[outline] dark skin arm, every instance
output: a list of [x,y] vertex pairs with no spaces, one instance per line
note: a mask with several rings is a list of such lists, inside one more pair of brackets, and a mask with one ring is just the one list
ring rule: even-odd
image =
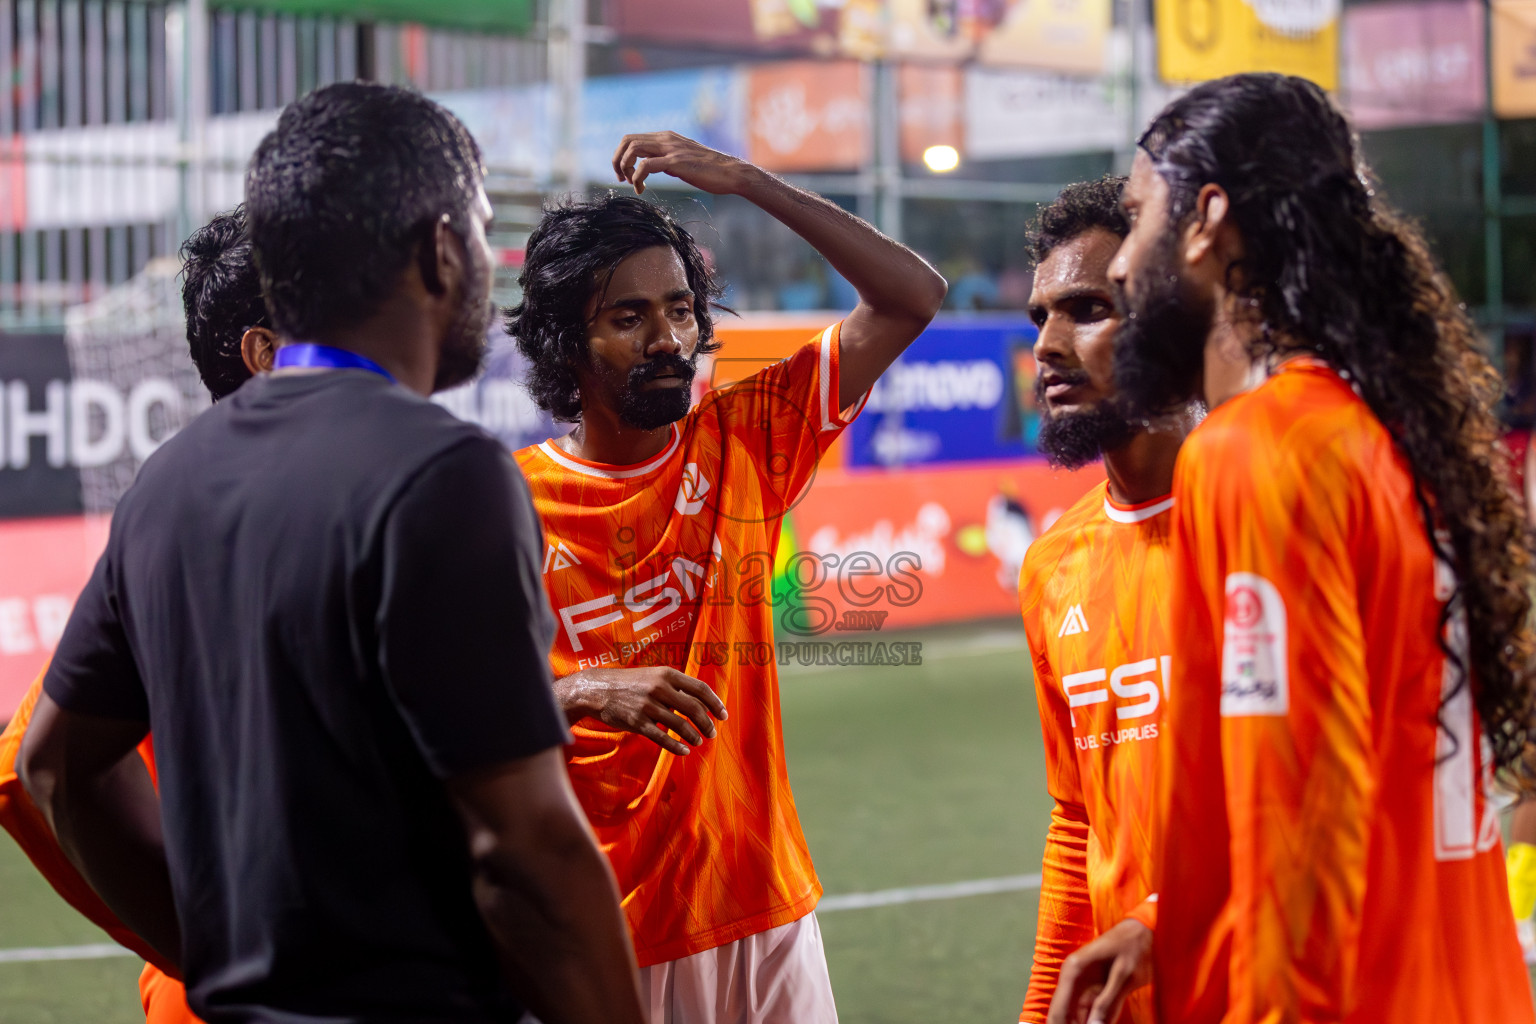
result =
[[472,862],[474,899],[497,947],[504,975],[510,988],[544,1024],[644,1024],[636,977],[637,967],[612,872],[572,792],[560,749],[555,749],[449,780],[447,790],[465,828]]
[[609,726],[642,734],[673,754],[687,755],[690,748],[717,734],[711,717],[724,721],[728,716],[722,701],[705,682],[668,667],[590,669],[557,679],[554,692],[571,725],[584,717],[592,717]]
[[169,964],[181,963],[181,937],[165,855],[159,801],[144,764],[134,749],[147,733],[147,724],[74,713],[61,708],[44,692],[36,707],[18,756],[18,769],[24,788],[53,831],[64,853],[123,923],[143,937]]
[[613,167],[620,181],[628,181],[640,193],[649,174],[666,173],[710,194],[736,194],[748,199],[797,233],[858,291],[860,303],[844,322],[840,338],[839,408],[851,406],[926,328],[942,305],[948,284],[917,254],[826,199],[792,185],[754,165],[713,150],[673,132],[625,135],[614,155]]

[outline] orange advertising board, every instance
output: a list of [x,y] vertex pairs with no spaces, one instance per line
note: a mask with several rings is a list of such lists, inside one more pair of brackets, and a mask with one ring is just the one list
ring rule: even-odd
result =
[[789,592],[778,611],[778,640],[841,641],[872,639],[873,632],[1018,613],[1017,578],[1027,546],[1104,476],[1098,465],[1074,472],[1055,470],[1042,460],[891,471],[823,469],[790,515],[775,574],[787,578]]
[[964,74],[957,65],[901,64],[898,71],[897,84],[901,160],[906,163],[922,163],[924,153],[929,147],[945,145],[959,149],[963,147],[964,125]]
[[868,67],[853,61],[794,61],[753,66],[748,73],[748,159],[769,170],[778,172],[855,171],[870,161],[872,152],[871,89]]
[[1497,116],[1503,118],[1524,118],[1536,116],[1536,0],[1493,0],[1492,47],[1493,106]]

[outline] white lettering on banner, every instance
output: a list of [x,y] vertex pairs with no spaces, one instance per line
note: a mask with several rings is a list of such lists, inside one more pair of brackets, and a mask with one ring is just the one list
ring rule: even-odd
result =
[[944,506],[936,502],[928,502],[920,507],[913,523],[898,529],[888,520],[879,520],[866,532],[841,535],[835,526],[827,525],[818,530],[809,538],[806,550],[822,556],[836,555],[840,560],[856,552],[868,552],[883,564],[898,554],[909,554],[927,575],[936,577],[944,575],[945,566],[945,540],[951,532],[951,518]]
[[0,599],[0,655],[22,655],[32,653],[38,646],[32,630],[26,601],[21,598]]
[[9,464],[14,469],[26,469],[30,463],[31,438],[36,437],[46,438],[46,460],[49,465],[56,468],[63,467],[67,461],[66,406],[67,395],[63,381],[50,381],[45,387],[45,408],[40,412],[33,412],[27,386],[24,382],[14,381],[7,388],[9,412]]
[[14,380],[0,388],[5,415],[0,416],[0,427],[6,442],[0,450],[0,469],[24,470],[30,466],[33,438],[44,438],[46,463],[53,468],[89,468],[107,465],[127,453],[142,462],[173,434],[184,418],[184,397],[180,389],[168,378],[154,377],[139,381],[126,393],[106,382],[90,379],[47,381],[42,390],[43,409],[34,411],[35,394],[26,382]]
[[1277,588],[1268,580],[1253,573],[1235,572],[1226,577],[1220,713],[1223,717],[1246,716],[1284,716],[1289,710],[1288,677],[1287,614],[1284,602]]
[[1005,394],[1005,383],[1001,367],[991,360],[933,362],[899,362],[890,367],[871,389],[865,412],[942,411],[996,408]]
[[1077,725],[1075,715],[1070,709],[1088,705],[1109,702],[1111,690],[1117,699],[1115,713],[1117,720],[1149,717],[1156,712],[1161,701],[1158,683],[1151,677],[1160,671],[1164,688],[1171,664],[1170,656],[1140,660],[1108,670],[1100,668],[1070,674],[1062,677],[1062,688],[1068,699],[1070,717],[1073,725]]
[[15,597],[0,599],[0,656],[26,655],[41,650],[53,650],[61,637],[73,606],[73,600],[65,594],[41,594],[31,598]]

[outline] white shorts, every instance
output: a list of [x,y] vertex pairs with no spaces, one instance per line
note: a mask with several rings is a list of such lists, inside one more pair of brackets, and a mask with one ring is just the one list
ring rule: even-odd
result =
[[640,969],[640,994],[651,1024],[836,1024],[837,1017],[821,934],[814,912],[795,921],[698,954]]

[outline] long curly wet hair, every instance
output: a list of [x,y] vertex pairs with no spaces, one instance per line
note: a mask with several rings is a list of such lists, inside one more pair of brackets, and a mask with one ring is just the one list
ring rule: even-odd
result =
[[1181,224],[1192,214],[1200,187],[1213,182],[1228,192],[1231,218],[1244,242],[1243,256],[1228,275],[1259,326],[1256,356],[1309,348],[1348,378],[1395,440],[1414,474],[1426,532],[1437,553],[1454,568],[1457,584],[1441,625],[1464,609],[1469,640],[1467,657],[1446,646],[1471,691],[1498,765],[1529,791],[1536,791],[1536,776],[1525,756],[1533,736],[1532,544],[1520,504],[1512,491],[1495,408],[1503,386],[1466,311],[1418,230],[1381,200],[1350,125],[1321,89],[1302,78],[1250,73],[1204,83],[1171,104],[1152,123],[1138,142],[1170,189],[1170,224]]
[[576,367],[587,365],[590,359],[586,307],[594,292],[602,288],[623,259],[643,249],[664,245],[676,251],[693,294],[699,335],[694,358],[718,351],[712,311],[730,311],[719,303],[724,287],[692,236],[659,204],[610,190],[594,198],[570,198],[548,207],[525,246],[525,263],[519,279],[523,301],[505,313],[505,326],[530,364],[525,384],[536,403],[559,421],[577,421],[582,412]]

